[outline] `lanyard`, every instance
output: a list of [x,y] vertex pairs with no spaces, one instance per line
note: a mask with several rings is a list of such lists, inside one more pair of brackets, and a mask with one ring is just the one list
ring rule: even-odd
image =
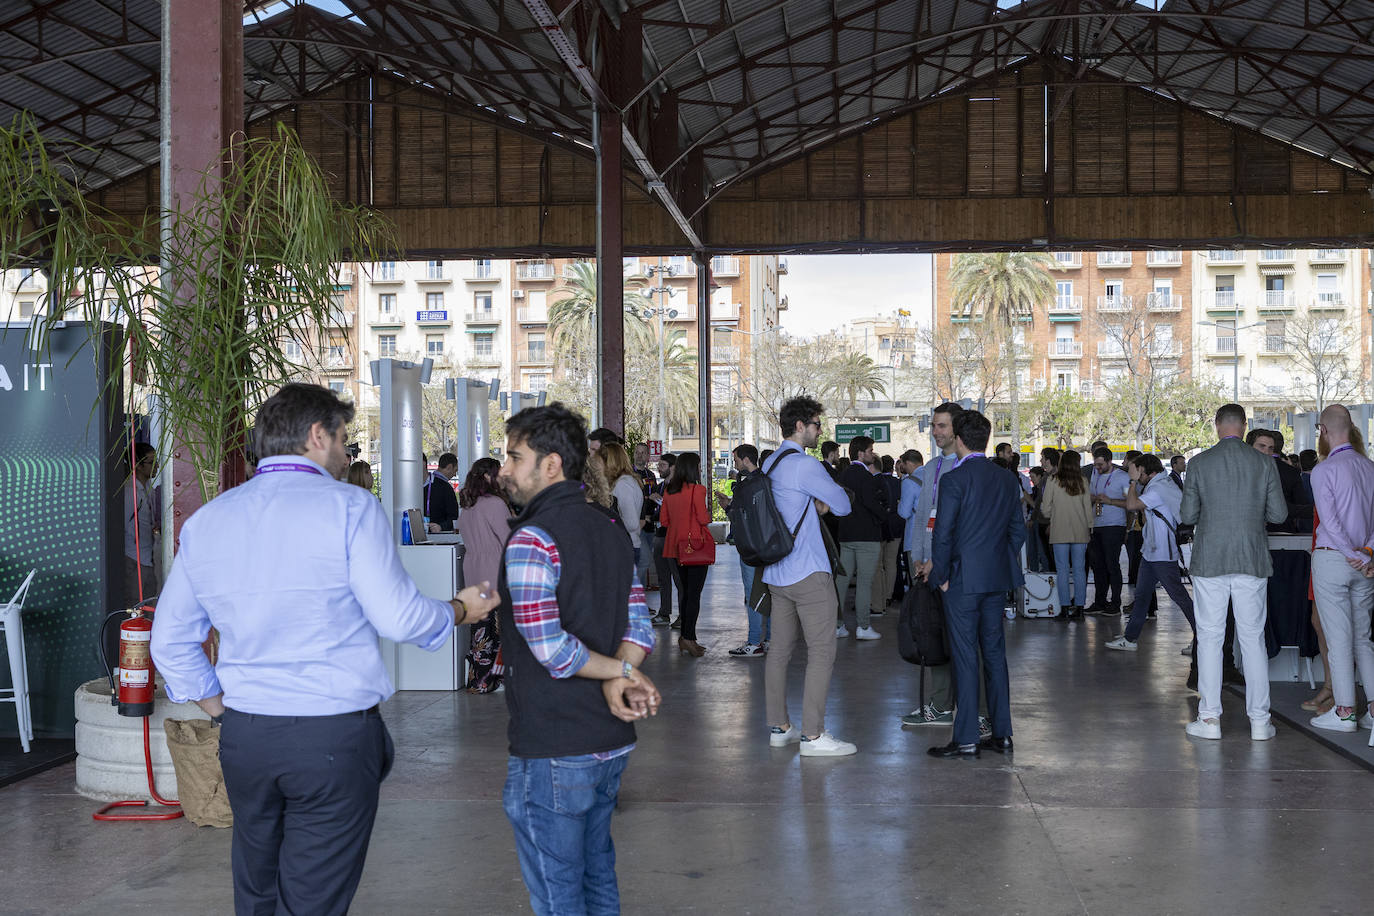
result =
[[1353,449],[1353,445],[1348,443],[1347,443],[1331,451],[1327,458],[1333,457],[1339,453]]
[[292,472],[307,473],[324,476],[322,471],[312,465],[296,463],[280,463],[257,468],[256,475],[280,472]]
[[985,455],[974,453],[970,453],[957,461],[955,465],[956,469],[961,466],[968,460],[976,458],[981,459],[985,459]]

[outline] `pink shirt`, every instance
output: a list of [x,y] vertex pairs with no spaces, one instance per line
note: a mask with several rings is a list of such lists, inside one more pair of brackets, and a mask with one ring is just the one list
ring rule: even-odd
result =
[[1310,473],[1316,507],[1320,522],[1315,535],[1315,547],[1337,550],[1349,559],[1368,560],[1368,556],[1360,552],[1361,547],[1374,547],[1374,463],[1347,445],[1336,449],[1323,461],[1319,462]]

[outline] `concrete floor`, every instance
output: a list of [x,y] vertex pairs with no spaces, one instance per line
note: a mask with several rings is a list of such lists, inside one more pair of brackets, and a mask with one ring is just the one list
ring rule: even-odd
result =
[[[624,909],[629,913],[888,913],[1167,914],[1367,913],[1374,885],[1368,866],[1374,826],[1374,781],[1367,771],[1281,723],[1271,743],[1250,742],[1241,699],[1226,692],[1222,742],[1195,741],[1182,733],[1195,703],[1184,687],[1186,624],[1170,606],[1148,627],[1136,655],[1101,648],[1120,623],[1019,620],[1008,625],[1017,749],[1014,761],[990,753],[977,762],[928,759],[926,746],[948,740],[947,729],[900,729],[897,718],[914,706],[916,670],[896,655],[894,611],[876,622],[882,641],[840,645],[827,727],[861,749],[853,758],[801,760],[795,748],[769,749],[763,719],[763,660],[732,660],[724,651],[744,640],[733,552],[725,547],[708,582],[700,639],[711,651],[699,661],[661,649],[645,665],[665,696],[664,714],[640,728],[640,744],[627,771],[614,828]],[[383,799],[355,914],[516,913],[529,911],[500,801],[505,755],[505,709],[502,697],[406,693],[384,707],[399,755]],[[230,913],[229,831],[172,823],[129,825],[91,822],[94,804],[73,794],[70,764],[0,791],[0,913],[100,914],[136,912],[187,915]],[[799,715],[800,663],[795,661],[793,713]]]

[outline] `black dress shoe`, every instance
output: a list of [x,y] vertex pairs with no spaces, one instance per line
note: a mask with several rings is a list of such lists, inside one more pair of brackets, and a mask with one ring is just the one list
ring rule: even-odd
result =
[[1105,606],[1096,604],[1080,609],[1082,614],[1094,616],[1101,615],[1107,613]]
[[932,747],[928,749],[928,754],[933,757],[944,759],[951,759],[980,758],[980,753],[978,745],[962,746],[952,740],[948,745]]
[[1013,752],[1013,739],[1010,737],[1000,737],[992,736],[980,740],[979,744],[979,748],[1004,754],[1008,754]]

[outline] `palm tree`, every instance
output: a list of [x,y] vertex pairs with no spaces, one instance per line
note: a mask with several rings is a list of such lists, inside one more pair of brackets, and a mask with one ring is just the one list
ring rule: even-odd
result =
[[886,387],[878,365],[865,354],[850,352],[833,358],[827,367],[829,377],[826,381],[827,392],[841,399],[836,407],[836,416],[851,416],[861,394],[867,394],[871,398],[886,391]]
[[[564,352],[573,353],[591,348],[594,354],[597,301],[597,269],[594,261],[577,261],[565,267],[565,282],[558,291],[568,294],[550,305],[548,316],[548,322],[555,346]],[[631,278],[625,284],[623,290],[624,312],[627,319],[625,323],[627,348],[633,343],[650,341],[652,335],[641,313],[653,305],[640,289],[642,281]]]
[[1005,330],[1004,361],[1008,372],[1013,446],[1019,456],[1020,450],[1020,425],[1016,363],[1017,339],[1014,330],[1020,322],[1033,323],[1035,312],[1054,295],[1056,287],[1050,271],[1058,267],[1052,256],[1042,252],[999,252],[983,254],[965,254],[957,257],[951,276],[952,296],[957,309],[966,317],[978,317]]

